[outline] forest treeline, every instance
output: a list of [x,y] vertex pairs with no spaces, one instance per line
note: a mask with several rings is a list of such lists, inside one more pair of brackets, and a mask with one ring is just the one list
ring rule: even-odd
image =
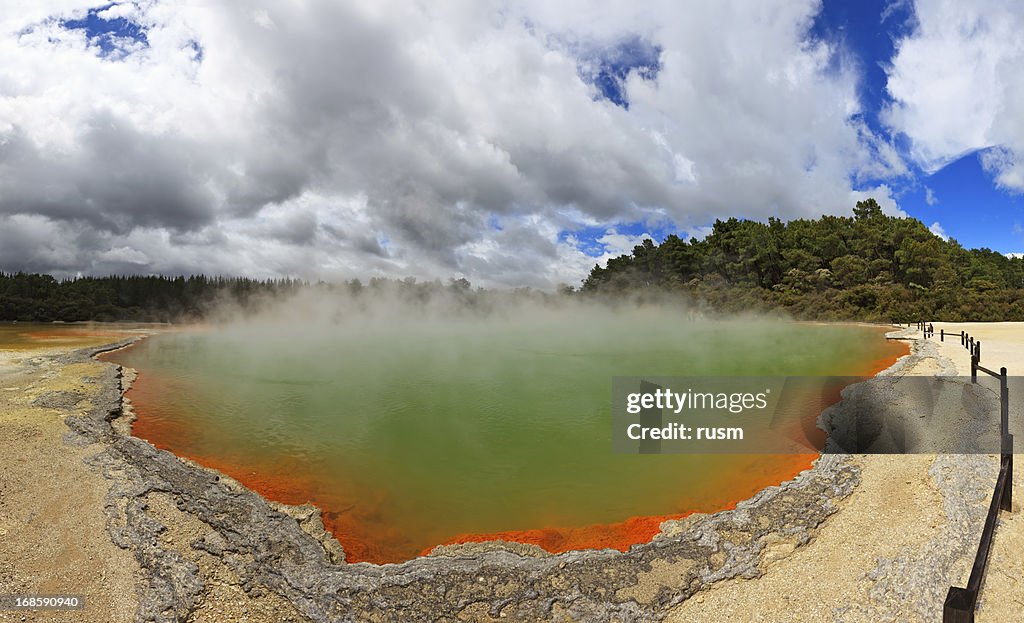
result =
[[340,295],[357,301],[363,296],[367,302],[374,299],[421,306],[440,299],[460,306],[485,312],[513,298],[520,300],[528,297],[547,299],[555,296],[524,288],[500,296],[472,286],[467,279],[451,279],[447,282],[404,279],[373,278],[365,283],[358,279],[336,284],[295,279],[266,279],[194,276],[126,276],[80,277],[61,280],[42,274],[0,272],[0,321],[29,321],[33,322],[74,321],[188,322],[206,319],[212,315],[236,312],[257,312],[300,293],[312,291]]
[[305,282],[290,279],[274,280],[196,276],[185,277],[131,276],[83,277],[61,280],[46,274],[0,273],[0,321],[117,321],[162,322],[201,320],[216,306],[229,302],[246,307],[263,295],[292,293],[305,286]]
[[814,319],[989,321],[1024,321],[1024,261],[987,249],[964,249],[958,242],[937,237],[918,219],[885,216],[874,199],[858,202],[851,217],[826,216],[785,222],[770,218],[767,223],[733,218],[716,221],[711,234],[702,240],[686,241],[672,234],[659,245],[647,238],[629,254],[608,260],[606,269],[596,265],[584,282],[583,293],[612,295],[650,289],[682,292],[719,311],[782,310],[797,318]]
[[556,295],[525,289],[499,294],[472,287],[466,279],[418,282],[414,279],[371,279],[365,284],[358,279],[338,284],[287,279],[255,280],[250,278],[134,276],[84,277],[60,280],[48,275],[0,272],[0,321],[114,321],[185,322],[206,318],[215,310],[229,308],[252,311],[269,302],[313,288],[355,297],[385,292],[395,300],[419,304],[440,299],[484,311],[529,298],[551,302],[565,296],[621,301],[687,299],[701,306],[722,312],[781,311],[798,318],[875,320],[1024,321],[1024,261],[987,249],[965,249],[954,240],[942,240],[916,219],[885,216],[873,198],[856,204],[852,216],[761,222],[733,218],[716,221],[710,236],[686,241],[672,234],[659,245],[648,239],[628,254],[610,260],[605,268],[596,265],[579,290],[563,286]]

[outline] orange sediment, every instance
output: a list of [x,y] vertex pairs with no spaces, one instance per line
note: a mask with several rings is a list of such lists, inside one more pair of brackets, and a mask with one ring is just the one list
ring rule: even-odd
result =
[[[459,535],[441,544],[446,545],[502,540],[536,545],[551,553],[585,549],[613,549],[625,552],[633,545],[649,542],[659,533],[663,521],[679,519],[698,512],[714,512],[733,509],[739,501],[746,499],[763,489],[789,479],[812,466],[817,454],[775,455],[763,462],[763,471],[737,484],[729,489],[723,489],[718,500],[703,502],[702,507],[687,512],[663,515],[631,517],[622,522],[575,527],[545,528],[525,530]],[[431,547],[422,551],[421,556],[431,552]]]

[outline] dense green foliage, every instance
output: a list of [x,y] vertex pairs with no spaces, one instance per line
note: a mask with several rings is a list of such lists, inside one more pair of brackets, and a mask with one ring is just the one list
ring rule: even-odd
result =
[[0,321],[78,321],[85,320],[162,322],[200,319],[216,305],[227,302],[246,308],[260,295],[293,292],[303,286],[303,282],[294,280],[273,280],[261,281],[239,278],[131,276],[87,277],[59,281],[48,275],[18,273],[14,274],[0,273]]
[[347,301],[358,303],[362,300],[411,304],[421,308],[430,304],[445,304],[450,312],[460,310],[476,313],[485,313],[507,306],[509,302],[529,299],[543,301],[558,297],[525,288],[505,293],[474,289],[467,279],[450,279],[446,285],[437,280],[420,282],[412,278],[399,280],[372,277],[366,284],[357,279],[337,284],[289,279],[267,280],[197,276],[184,277],[132,276],[84,277],[58,281],[49,275],[20,273],[8,274],[0,272],[0,321],[84,321],[187,322],[267,309],[294,296],[313,291],[326,295],[338,295],[334,302],[339,313]]
[[874,199],[858,202],[853,217],[825,217],[784,222],[773,218],[767,223],[732,218],[715,222],[712,233],[703,240],[685,241],[672,234],[659,245],[647,239],[630,254],[609,260],[607,268],[595,267],[583,284],[583,292],[610,294],[647,289],[680,291],[723,311],[782,309],[799,318],[880,320],[925,319],[956,321],[1024,320],[1024,262],[988,249],[965,249],[954,240],[942,240],[916,219],[885,216]]

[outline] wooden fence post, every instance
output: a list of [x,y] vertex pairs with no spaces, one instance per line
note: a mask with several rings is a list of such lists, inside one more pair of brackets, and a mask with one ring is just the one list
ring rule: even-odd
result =
[[1012,494],[1013,444],[1013,437],[1009,432],[1009,403],[1008,376],[1006,368],[1002,367],[1000,371],[1001,436],[1001,462],[1006,464],[1007,473],[1007,484],[1000,505],[1001,510],[1012,511]]
[[1001,447],[1002,461],[1007,463],[1007,484],[1001,504],[1001,510],[1012,511],[1013,453],[1013,437],[1009,432],[1009,403],[1008,376],[1006,368],[1001,367],[1001,430],[1002,434]]
[[[987,374],[998,377],[1000,381],[1000,421],[1001,443],[1000,470],[977,552],[968,582],[964,588],[953,586],[949,588],[943,607],[943,623],[974,623],[978,597],[983,581],[998,520],[999,510],[1012,511],[1012,488],[1013,440],[1008,427],[1009,411],[1008,374],[1006,368],[1002,366],[998,375],[985,368]],[[977,382],[978,360],[980,356],[980,339],[971,354],[972,382]]]

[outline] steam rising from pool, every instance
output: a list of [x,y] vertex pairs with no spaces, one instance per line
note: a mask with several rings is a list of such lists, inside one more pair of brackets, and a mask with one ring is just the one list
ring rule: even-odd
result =
[[449,289],[444,296],[417,298],[395,290],[374,293],[303,295],[249,316],[226,312],[215,325],[156,336],[114,358],[142,373],[130,395],[140,416],[134,432],[156,444],[220,469],[273,498],[290,503],[316,502],[352,561],[390,562],[406,560],[436,544],[502,532],[507,539],[532,540],[524,531],[557,527],[577,530],[540,531],[534,541],[554,551],[568,547],[623,547],[651,537],[659,519],[645,522],[641,534],[621,526],[628,519],[720,510],[809,466],[810,456],[631,456],[612,454],[609,407],[612,376],[763,375],[858,374],[892,355],[877,330],[860,327],[816,326],[763,318],[706,319],[690,308],[667,303],[609,305],[583,300]]

